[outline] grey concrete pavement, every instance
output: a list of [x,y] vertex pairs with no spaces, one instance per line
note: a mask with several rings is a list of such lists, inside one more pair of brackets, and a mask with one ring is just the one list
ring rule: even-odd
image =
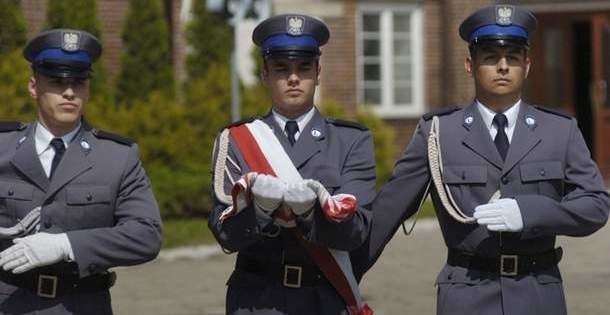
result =
[[[115,314],[179,315],[202,314],[211,315],[224,313],[225,283],[233,267],[234,255],[225,255],[216,250],[216,254],[194,255],[182,259],[179,255],[170,255],[145,265],[117,270],[118,276],[117,284],[112,290]],[[422,220],[417,226],[413,235],[406,236],[399,233],[390,243],[379,261],[364,279],[361,287],[363,295],[378,315],[391,314],[435,314],[435,291],[434,280],[445,259],[445,249],[437,224],[431,220]],[[610,228],[606,227],[594,235],[584,238],[560,238],[559,243],[564,247],[565,255],[560,265],[562,270],[570,314],[610,314]]]

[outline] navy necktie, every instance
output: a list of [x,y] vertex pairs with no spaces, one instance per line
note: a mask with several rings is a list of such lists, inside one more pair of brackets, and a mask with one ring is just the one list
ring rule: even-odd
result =
[[287,134],[288,139],[292,147],[296,141],[295,136],[299,129],[298,125],[296,121],[287,121],[285,126],[285,130]]
[[53,138],[50,144],[53,149],[54,149],[55,153],[54,158],[53,157],[49,178],[51,178],[56,168],[63,156],[66,149],[63,140],[60,138]]
[[493,119],[493,123],[497,129],[497,133],[494,142],[499,153],[503,160],[505,160],[507,152],[509,147],[509,143],[508,138],[505,132],[505,128],[508,122],[507,117],[503,114],[496,114]]

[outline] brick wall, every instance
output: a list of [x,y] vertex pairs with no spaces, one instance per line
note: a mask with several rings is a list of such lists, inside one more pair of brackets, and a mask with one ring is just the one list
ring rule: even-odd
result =
[[335,101],[344,106],[348,115],[354,115],[357,107],[356,42],[356,35],[355,31],[356,25],[356,1],[346,0],[343,3],[343,15],[330,17],[324,19],[331,31],[331,39],[327,45],[323,47],[321,80],[322,80],[321,92],[322,100],[330,100]]

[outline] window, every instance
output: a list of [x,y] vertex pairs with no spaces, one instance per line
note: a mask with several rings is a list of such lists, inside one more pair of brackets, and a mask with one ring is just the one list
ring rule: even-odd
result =
[[376,113],[383,117],[389,118],[402,117],[412,117],[421,115],[424,109],[423,98],[423,43],[421,30],[422,26],[422,10],[420,6],[414,5],[387,5],[361,4],[359,8],[358,21],[358,52],[357,59],[358,67],[359,99],[360,103],[373,108]]

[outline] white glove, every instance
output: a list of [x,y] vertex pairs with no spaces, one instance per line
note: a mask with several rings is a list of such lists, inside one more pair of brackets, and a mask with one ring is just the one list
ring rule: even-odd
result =
[[310,211],[313,207],[317,198],[317,196],[312,189],[308,186],[306,181],[302,181],[295,183],[288,185],[284,194],[284,201],[287,207],[291,208],[292,212],[296,215],[300,216],[309,214]]
[[275,177],[268,175],[258,174],[251,189],[255,206],[269,215],[279,208],[283,200],[284,191],[286,187],[286,183]]
[[65,233],[57,234],[53,234],[41,232],[21,238],[13,239],[14,245],[0,253],[0,265],[6,271],[11,270],[16,274],[22,273],[31,269],[56,263],[62,260],[73,260],[74,256],[71,245],[67,236]]
[[520,209],[516,200],[505,198],[491,201],[490,203],[477,206],[474,210],[474,216],[477,220],[477,223],[481,225],[486,225],[487,229],[491,231],[502,232],[520,232],[523,228],[523,221]]

